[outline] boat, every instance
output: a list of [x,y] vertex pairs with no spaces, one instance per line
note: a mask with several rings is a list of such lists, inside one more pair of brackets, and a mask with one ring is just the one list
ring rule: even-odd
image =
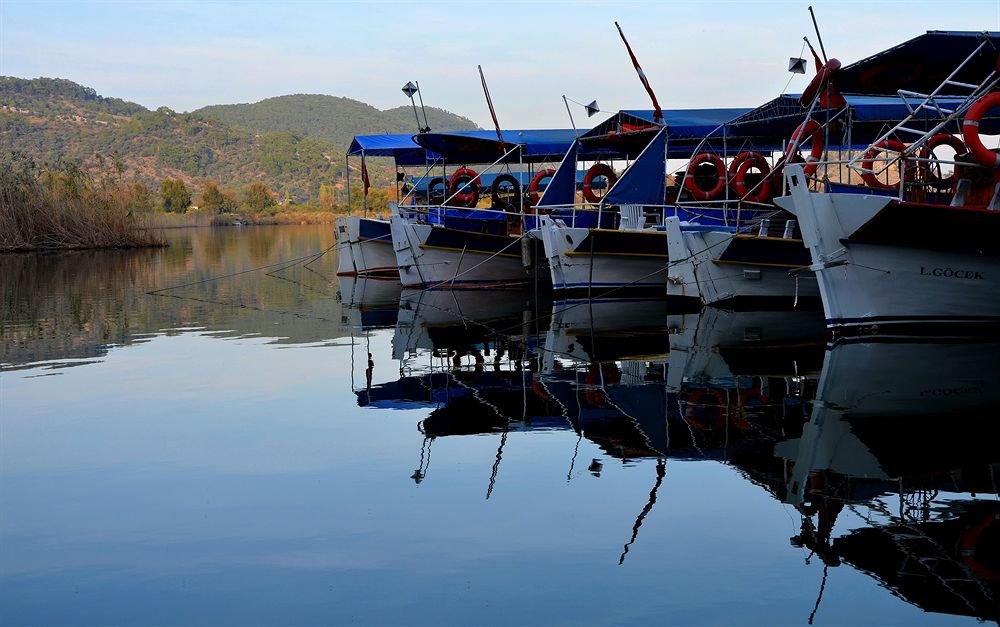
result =
[[[542,241],[557,299],[582,298],[654,296],[663,297],[666,287],[668,253],[663,223],[668,180],[666,158],[691,158],[693,148],[701,138],[714,132],[725,122],[748,110],[724,108],[655,111],[624,110],[581,136],[565,155],[538,204],[538,226],[530,235]],[[587,167],[580,196],[576,192],[574,173]],[[631,161],[619,178],[612,165],[622,161]],[[602,182],[606,191],[602,196],[597,193],[596,182]],[[724,220],[722,210],[709,213]]]
[[[814,179],[813,172],[799,164],[790,164],[783,170],[790,194],[775,201],[796,216],[819,286],[827,325],[835,338],[877,335],[905,336],[930,334],[962,336],[997,333],[1000,323],[1000,156],[985,147],[981,136],[1000,134],[1000,77],[996,64],[1000,33],[930,32],[832,75],[830,83],[843,91],[863,80],[873,81],[868,90],[895,91],[907,102],[907,114],[846,163],[847,170],[859,174],[863,185],[825,183]],[[936,157],[933,149],[948,145],[957,153],[953,161]],[[881,72],[881,68],[905,65],[914,69],[911,73]],[[938,169],[941,163],[954,163],[956,172],[945,178]],[[897,167],[901,174],[886,179]]]
[[[525,165],[530,168],[561,157],[576,138],[576,131],[561,129],[505,130],[498,134],[485,131],[468,131],[448,133],[424,133],[413,138],[422,146],[440,157],[441,181],[447,184],[447,195],[442,202],[424,206],[400,203],[392,205],[390,219],[393,247],[402,284],[406,287],[461,289],[521,287],[539,278],[547,279],[548,272],[539,272],[531,238],[524,238],[524,217],[527,207],[513,168]],[[490,186],[490,207],[480,207],[481,175],[501,171]],[[536,195],[547,170],[532,173],[529,195]],[[488,164],[482,173],[473,170],[468,164]],[[448,173],[448,163],[462,165]]]
[[[367,157],[391,158],[396,169],[398,181],[401,168],[408,167],[426,166],[430,158],[423,148],[414,142],[411,135],[397,134],[355,136],[347,152],[347,164],[350,171],[350,157],[360,156],[364,189],[364,207],[362,215],[337,216],[335,220],[335,250],[338,261],[337,276],[350,276],[398,279],[399,275],[391,240],[390,222],[373,207],[370,212],[367,201],[367,171],[365,161]],[[400,200],[400,188],[397,183],[397,200]],[[350,188],[348,184],[347,194],[350,198]],[[387,211],[387,206],[378,210]]]

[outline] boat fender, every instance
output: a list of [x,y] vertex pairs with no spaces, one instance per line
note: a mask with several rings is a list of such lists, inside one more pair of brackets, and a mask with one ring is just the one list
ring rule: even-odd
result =
[[[812,142],[810,155],[806,159],[807,164],[803,169],[805,175],[809,177],[814,176],[818,168],[818,163],[822,158],[825,146],[820,124],[817,121],[810,118],[805,121],[797,127],[790,137],[789,144],[795,144],[800,147],[806,138],[812,137]],[[798,156],[797,151],[791,158],[794,159]],[[795,161],[789,159],[786,153],[786,161]]]
[[[480,194],[480,186],[478,180],[478,175],[476,171],[463,166],[454,172],[449,179],[449,194],[456,205],[471,208],[475,207],[478,202]],[[459,191],[463,189],[466,191]]]
[[539,170],[534,176],[530,182],[528,190],[530,202],[532,206],[537,205],[541,198],[541,194],[539,192],[539,188],[543,179],[550,178],[555,174],[556,170],[553,168],[546,168],[548,169]]
[[[957,136],[946,133],[938,133],[930,138],[926,145],[926,151],[923,156],[929,159],[933,159],[933,151],[937,146],[946,145],[954,149],[957,155],[964,154],[967,150],[965,143]],[[940,177],[928,161],[926,165],[926,179],[928,184],[937,188],[945,188],[949,187],[958,181],[961,175],[960,167],[956,164],[953,173],[947,178]]]
[[590,167],[584,176],[582,190],[583,196],[588,202],[596,204],[600,202],[601,198],[593,191],[593,183],[596,178],[603,176],[607,182],[607,189],[610,190],[617,180],[617,176],[609,164],[601,163],[596,163]]
[[985,146],[980,136],[979,127],[981,119],[992,109],[1000,106],[1000,90],[985,95],[975,102],[968,110],[962,126],[963,137],[974,160],[978,163],[989,168],[1000,168],[1000,155]]
[[[517,199],[521,198],[521,187],[519,182],[516,177],[508,173],[504,173],[496,177],[492,183],[491,188],[491,205],[495,209],[511,212],[515,212],[519,210]],[[502,196],[502,187],[505,183],[509,184],[513,190],[512,195],[515,201],[504,200]]]
[[886,149],[900,153],[904,151],[906,147],[901,141],[894,139],[887,139],[874,144],[865,154],[861,163],[863,171],[862,178],[866,185],[875,189],[887,189],[898,190],[899,184],[891,185],[881,182],[873,171],[872,172],[875,157]]
[[[800,105],[804,108],[810,107],[813,101],[829,84],[833,76],[841,67],[841,62],[835,58],[831,58],[827,63],[822,66],[809,84],[802,93],[800,97]],[[835,106],[843,106],[838,101]]]
[[[733,177],[732,188],[739,198],[747,201],[761,203],[770,200],[772,182],[769,176],[771,170],[766,158],[758,152],[746,152],[738,155],[734,161],[740,160]],[[761,179],[755,190],[751,193],[748,189],[746,179],[751,167],[756,167],[760,171]]]
[[[684,185],[695,200],[703,201],[716,199],[721,195],[727,185],[726,166],[720,157],[713,153],[704,152],[696,155],[690,160]],[[706,190],[699,187],[694,172],[701,163],[709,163],[715,168],[717,175],[717,181],[714,187]]]

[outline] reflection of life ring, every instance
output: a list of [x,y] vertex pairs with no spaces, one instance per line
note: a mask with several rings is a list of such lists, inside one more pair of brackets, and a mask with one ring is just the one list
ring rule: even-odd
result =
[[992,151],[985,146],[980,136],[979,129],[981,118],[992,109],[1000,106],[1000,91],[987,94],[975,102],[967,112],[962,127],[963,138],[975,161],[986,167],[1000,168],[1000,154]]
[[[772,183],[768,176],[771,170],[764,155],[754,152],[746,152],[736,156],[736,160],[740,161],[733,176],[732,187],[739,198],[752,202],[766,202],[770,197]],[[750,168],[757,168],[760,172],[760,181],[752,192],[748,190],[746,178]]]
[[[872,146],[865,154],[861,163],[863,171],[862,178],[868,186],[875,189],[898,190],[899,184],[891,185],[881,182],[872,170],[875,158],[878,154],[886,150],[902,153],[906,147],[901,141],[894,139],[886,139]],[[908,170],[904,164],[904,169]]]
[[596,163],[588,169],[584,177],[582,189],[583,196],[589,203],[599,203],[601,198],[594,193],[593,188],[594,179],[603,176],[606,180],[607,189],[611,188],[617,180],[617,176],[609,164],[602,163]]
[[841,67],[841,62],[835,58],[831,58],[826,64],[822,66],[809,84],[802,93],[800,97],[800,103],[802,107],[809,107],[816,96],[826,88],[834,73],[838,71]]
[[686,403],[685,420],[692,426],[703,431],[710,431],[722,428],[728,419],[728,400],[726,394],[720,389],[702,389],[697,390],[687,397]]
[[532,206],[537,205],[541,197],[539,191],[539,187],[543,179],[552,177],[556,171],[552,168],[540,170],[533,176],[528,189],[530,202]]
[[[476,206],[478,202],[480,193],[480,188],[478,180],[478,175],[474,170],[465,167],[461,167],[452,174],[449,181],[449,192],[452,197],[453,202],[457,205],[471,208]],[[463,189],[467,191],[459,192]]]
[[[684,185],[695,200],[703,201],[716,199],[722,194],[726,185],[726,166],[718,155],[706,152],[697,154],[690,160]],[[717,175],[717,180],[713,188],[707,189],[701,188],[696,181],[695,170],[703,163],[710,163],[714,168]]]
[[[965,153],[967,149],[964,143],[956,136],[946,133],[938,133],[930,138],[926,145],[926,152],[925,156],[929,159],[934,159],[933,150],[937,147],[943,145],[947,145],[955,150],[956,156]],[[929,185],[941,189],[947,188],[954,184],[958,180],[961,175],[959,166],[955,164],[953,173],[947,178],[940,177],[931,163],[926,163],[926,180]]]
[[[493,209],[511,212],[515,212],[519,209],[518,204],[518,200],[521,195],[521,189],[519,181],[512,175],[508,173],[504,173],[497,176],[493,181],[491,187],[491,204]],[[503,188],[504,184],[510,185],[512,191],[510,194],[512,200],[505,199]]]
[[[1000,580],[1000,566],[993,564],[984,564],[977,556],[978,551],[977,546],[981,539],[982,534],[986,531],[993,536],[993,543],[1000,539],[1000,528],[997,524],[998,516],[992,512],[983,515],[980,519],[963,533],[960,539],[960,547],[962,560],[979,578],[989,580]],[[995,552],[990,554],[997,557]]]
[[[804,168],[804,172],[806,176],[813,176],[816,172],[818,168],[818,162],[822,159],[824,148],[824,139],[820,132],[821,128],[819,123],[812,119],[808,119],[798,126],[790,137],[789,144],[795,144],[800,148],[803,141],[810,136],[812,137],[812,143],[810,155],[806,159],[807,164]],[[798,150],[789,157],[786,153],[786,161],[793,162],[798,159]]]

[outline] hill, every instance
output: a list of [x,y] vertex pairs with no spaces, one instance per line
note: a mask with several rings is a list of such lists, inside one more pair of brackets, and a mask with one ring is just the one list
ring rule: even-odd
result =
[[[235,127],[255,132],[296,132],[308,137],[330,143],[340,152],[345,152],[353,135],[389,133],[415,133],[417,129],[412,107],[404,106],[382,111],[365,103],[347,98],[323,95],[295,94],[266,99],[253,104],[213,105],[193,111],[192,115],[219,121]],[[429,126],[437,131],[479,129],[478,125],[468,119],[438,108],[428,107],[426,111]]]
[[[321,184],[342,188],[344,152],[353,134],[413,131],[414,121],[405,122],[405,107],[384,112],[359,101],[329,96],[284,96],[249,105],[224,105],[181,114],[164,107],[152,111],[138,104],[98,95],[95,90],[64,79],[0,77],[0,145],[44,162],[73,161],[92,169],[114,167],[121,175],[140,179],[156,190],[166,177],[184,181],[197,197],[207,179],[218,181],[221,185],[239,191],[254,183],[265,183],[280,201],[287,197],[299,203],[319,200]],[[427,111],[433,128],[475,128],[473,122],[440,110]],[[392,185],[391,170],[373,165],[373,184]]]

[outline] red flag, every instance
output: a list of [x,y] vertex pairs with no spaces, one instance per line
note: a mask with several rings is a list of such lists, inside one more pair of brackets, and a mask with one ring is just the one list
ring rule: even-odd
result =
[[370,180],[368,172],[366,167],[365,158],[364,154],[362,154],[361,171],[361,176],[364,188],[364,196],[368,196],[370,185]]
[[653,91],[649,83],[621,29],[618,23],[614,22],[622,39],[625,44],[630,57],[642,83],[651,99],[654,107],[654,121],[658,122],[662,120],[662,111]]

